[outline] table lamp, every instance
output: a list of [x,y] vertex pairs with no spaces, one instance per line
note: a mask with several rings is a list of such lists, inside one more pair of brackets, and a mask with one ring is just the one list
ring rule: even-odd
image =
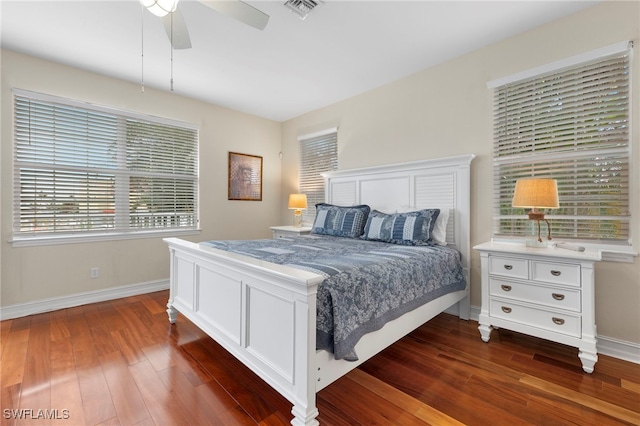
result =
[[294,227],[302,227],[302,210],[307,208],[307,198],[305,194],[290,194],[288,204],[288,209],[294,210]]
[[546,247],[547,242],[542,240],[540,228],[540,221],[544,220],[548,228],[547,240],[551,240],[551,230],[549,222],[545,218],[544,214],[538,209],[543,208],[558,208],[559,204],[557,186],[557,180],[553,179],[536,178],[517,179],[512,203],[512,207],[527,208],[531,209],[528,215],[528,219],[537,221],[537,239],[533,239],[527,238],[525,245],[535,247]]

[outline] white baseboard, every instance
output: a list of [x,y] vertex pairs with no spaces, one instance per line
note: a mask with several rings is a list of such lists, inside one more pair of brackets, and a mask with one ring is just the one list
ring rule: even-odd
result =
[[[605,355],[633,363],[640,364],[640,344],[638,344],[633,342],[625,341],[601,335],[598,335],[597,340],[597,348],[598,354]],[[480,312],[480,307],[476,306],[471,306],[471,310],[470,319],[478,321]]]
[[86,304],[105,301],[136,295],[169,289],[169,280],[167,279],[105,289],[46,299],[8,306],[0,308],[0,320],[11,319],[46,312],[78,306]]

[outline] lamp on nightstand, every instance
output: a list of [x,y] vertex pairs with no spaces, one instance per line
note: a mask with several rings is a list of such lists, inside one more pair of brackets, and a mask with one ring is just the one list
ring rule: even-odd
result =
[[307,208],[307,198],[305,194],[290,194],[288,204],[288,209],[294,210],[294,227],[302,227],[302,210]]
[[551,240],[551,230],[549,222],[545,218],[544,214],[538,209],[543,208],[559,208],[557,185],[556,179],[533,178],[517,179],[512,203],[512,207],[527,208],[531,209],[528,215],[529,219],[537,221],[537,238],[526,238],[526,246],[537,247],[546,247],[548,241],[543,241],[541,237],[540,226],[540,221],[543,220],[547,223],[548,231],[547,240]]

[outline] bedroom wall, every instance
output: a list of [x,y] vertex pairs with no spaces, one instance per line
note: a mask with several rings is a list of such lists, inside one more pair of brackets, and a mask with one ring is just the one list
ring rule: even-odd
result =
[[[279,223],[281,179],[280,171],[281,127],[279,123],[149,88],[141,94],[140,86],[9,51],[3,50],[1,54],[2,73],[1,84],[1,136],[0,157],[1,219],[0,250],[1,256],[0,291],[2,307],[137,284],[167,281],[169,274],[168,250],[160,238],[14,248],[10,243],[12,228],[12,88],[14,87],[197,124],[200,128],[200,212],[202,233],[185,238],[194,240],[271,237],[269,226]],[[263,156],[263,201],[227,201],[227,171],[228,151],[232,151]],[[100,277],[92,280],[89,272],[92,267],[100,267]]]
[[[339,169],[346,169],[470,153],[478,155],[472,164],[472,246],[491,239],[492,213],[492,94],[485,82],[628,39],[635,41],[632,83],[635,97],[633,107],[635,119],[639,110],[640,30],[640,3],[608,1],[594,6],[584,11],[407,77],[401,80],[319,110],[310,112],[283,123],[283,178],[282,197],[297,190],[297,136],[338,125]],[[600,262],[596,270],[596,317],[599,335],[640,345],[640,260],[636,256],[634,263]],[[637,120],[632,137],[633,167],[632,171],[637,193],[640,180],[640,144]],[[480,264],[478,254],[474,252],[472,258],[472,306],[480,306]],[[640,242],[640,231],[637,219],[640,215],[640,196],[632,199],[635,213],[633,241]],[[281,223],[288,223],[290,212],[283,209]]]

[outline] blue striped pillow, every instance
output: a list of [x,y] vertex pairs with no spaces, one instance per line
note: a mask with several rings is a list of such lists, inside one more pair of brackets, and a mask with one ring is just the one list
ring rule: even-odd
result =
[[440,211],[439,209],[425,209],[406,213],[387,214],[374,210],[369,214],[362,238],[367,240],[382,241],[396,244],[409,245],[434,245],[432,234],[435,223]]
[[365,224],[370,211],[370,207],[366,205],[362,205],[346,207],[322,203],[316,204],[316,217],[312,228],[311,233],[354,238],[360,237],[363,233]]

